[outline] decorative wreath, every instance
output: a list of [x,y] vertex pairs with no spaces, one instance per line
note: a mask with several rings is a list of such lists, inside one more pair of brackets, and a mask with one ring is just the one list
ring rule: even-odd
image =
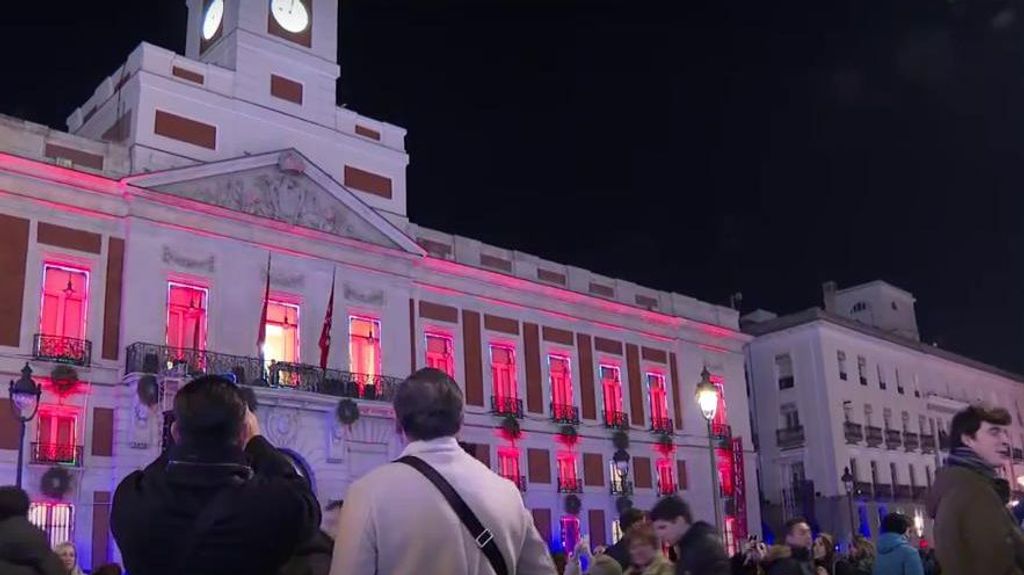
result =
[[70,491],[72,479],[70,472],[66,469],[62,467],[55,466],[47,470],[42,476],[40,484],[40,491],[46,496],[53,499],[61,499]]
[[574,426],[566,424],[560,427],[559,434],[561,441],[566,444],[572,445],[578,442],[578,432]]
[[136,392],[140,403],[148,407],[152,407],[156,405],[159,400],[159,385],[154,375],[144,375],[138,380]]
[[336,413],[338,419],[342,424],[351,425],[359,420],[360,414],[358,406],[351,398],[344,398],[339,401],[337,406]]
[[504,416],[500,425],[501,428],[509,439],[518,439],[522,434],[521,428],[518,420],[513,414],[509,414]]
[[621,450],[625,450],[629,448],[630,444],[629,435],[624,431],[620,430],[613,433],[612,440],[613,444],[617,449]]
[[58,365],[51,370],[50,377],[55,389],[59,394],[64,395],[72,391],[78,383],[78,374],[74,367],[66,365]]
[[581,499],[575,494],[570,494],[565,497],[564,504],[564,509],[568,514],[576,515],[580,512],[582,505]]
[[625,496],[621,496],[617,498],[615,503],[616,509],[620,514],[633,507],[633,503],[631,499]]

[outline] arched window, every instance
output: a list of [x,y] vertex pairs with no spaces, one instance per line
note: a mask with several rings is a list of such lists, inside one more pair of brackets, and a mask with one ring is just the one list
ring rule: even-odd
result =
[[866,311],[867,307],[867,303],[862,301],[854,304],[851,310],[851,313],[857,313],[861,312]]

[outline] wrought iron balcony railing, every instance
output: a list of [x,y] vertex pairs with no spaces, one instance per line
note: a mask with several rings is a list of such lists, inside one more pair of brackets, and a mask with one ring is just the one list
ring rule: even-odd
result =
[[651,431],[655,433],[672,433],[674,430],[673,422],[671,418],[665,417],[652,416],[651,421]]
[[911,485],[898,484],[894,486],[894,498],[898,500],[911,500],[913,497],[913,491]]
[[884,442],[882,429],[874,426],[868,426],[865,428],[866,434],[866,442],[869,447],[878,447]]
[[902,444],[902,439],[900,431],[893,429],[885,429],[885,444],[887,449],[894,450],[899,448]]
[[32,443],[31,456],[31,463],[36,464],[54,464],[75,467],[81,467],[83,462],[83,447],[69,444],[51,443]]
[[521,492],[527,492],[527,482],[525,476],[516,475],[516,476],[502,474],[501,477],[505,478],[515,484]]
[[629,429],[629,424],[628,416],[625,412],[617,411],[605,411],[603,414],[603,420],[605,428],[618,429]]
[[936,439],[934,435],[921,435],[921,446],[923,453],[930,454],[935,452],[936,448]]
[[172,377],[192,377],[205,374],[234,374],[238,384],[286,389],[291,389],[333,396],[388,402],[392,401],[394,390],[402,379],[378,374],[362,374],[296,363],[272,362],[267,366],[258,358],[142,343],[134,343],[126,349],[126,373],[146,373]]
[[581,479],[575,478],[577,479],[564,478],[558,477],[558,493],[583,493],[583,483]]
[[848,444],[857,444],[864,440],[864,432],[863,425],[848,421],[844,423],[844,431],[845,439]]
[[659,496],[667,496],[675,494],[677,491],[677,486],[673,483],[664,483],[659,480],[658,482],[657,491]]
[[491,412],[495,415],[501,416],[510,415],[520,419],[524,418],[523,407],[523,403],[522,399],[511,397],[503,397],[491,396]]
[[35,334],[33,344],[33,359],[43,361],[87,367],[91,364],[91,358],[92,344],[89,340],[41,334]]
[[805,440],[805,435],[803,426],[796,426],[787,428],[777,429],[777,442],[780,449],[790,449],[804,446]]
[[578,406],[567,404],[550,403],[551,413],[551,418],[553,422],[560,424],[577,425],[580,423]]
[[634,489],[632,481],[628,480],[612,480],[610,488],[610,492],[612,495],[627,496],[634,494]]
[[903,432],[903,444],[906,451],[916,451],[919,447],[919,435],[915,433],[907,432]]
[[890,484],[875,483],[874,486],[874,494],[876,500],[887,499],[892,499],[893,495],[893,486]]
[[731,427],[726,424],[713,423],[711,426],[711,432],[713,440],[726,441],[731,439]]

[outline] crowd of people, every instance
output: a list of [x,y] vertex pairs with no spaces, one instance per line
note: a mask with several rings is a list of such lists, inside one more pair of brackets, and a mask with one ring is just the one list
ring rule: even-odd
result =
[[[780,544],[769,546],[752,537],[730,558],[713,526],[694,518],[688,503],[676,496],[663,497],[648,512],[629,508],[618,518],[625,535],[612,546],[591,549],[586,536],[567,554],[551,555],[516,487],[462,449],[456,439],[463,424],[463,397],[459,386],[445,372],[429,368],[417,371],[399,385],[393,399],[397,430],[408,442],[400,458],[373,470],[349,486],[345,502],[331,501],[322,510],[308,480],[264,437],[245,393],[229,378],[205,375],[186,384],[175,397],[172,445],[150,465],[125,477],[114,494],[110,527],[129,575],[361,575],[368,574],[561,575],[932,575],[1024,575],[1024,532],[1008,505],[1009,486],[997,473],[1009,454],[1006,410],[973,406],[955,415],[951,424],[951,451],[926,500],[933,519],[935,550],[913,547],[910,540],[911,520],[897,513],[883,518],[877,543],[856,535],[844,555],[837,555],[837,541],[827,533],[814,534],[808,521],[796,517],[785,523]],[[29,498],[21,489],[0,487],[0,575],[81,575],[71,543],[50,548],[46,534],[28,521]],[[109,564],[92,572],[104,575],[121,575],[121,567]]]

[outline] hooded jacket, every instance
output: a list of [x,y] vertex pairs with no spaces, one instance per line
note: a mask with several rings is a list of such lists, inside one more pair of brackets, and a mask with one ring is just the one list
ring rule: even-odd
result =
[[944,575],[1024,575],[1024,536],[998,494],[992,481],[981,473],[964,466],[946,466],[938,472],[934,483],[926,498],[927,512],[934,520],[934,546]]
[[879,537],[877,547],[877,554],[873,568],[872,575],[923,575],[923,566],[919,554],[909,543],[905,536],[895,533],[882,533]]
[[14,516],[0,520],[0,572],[4,575],[65,575],[66,571],[58,557],[51,549],[45,533],[40,529],[29,522],[26,517]]

